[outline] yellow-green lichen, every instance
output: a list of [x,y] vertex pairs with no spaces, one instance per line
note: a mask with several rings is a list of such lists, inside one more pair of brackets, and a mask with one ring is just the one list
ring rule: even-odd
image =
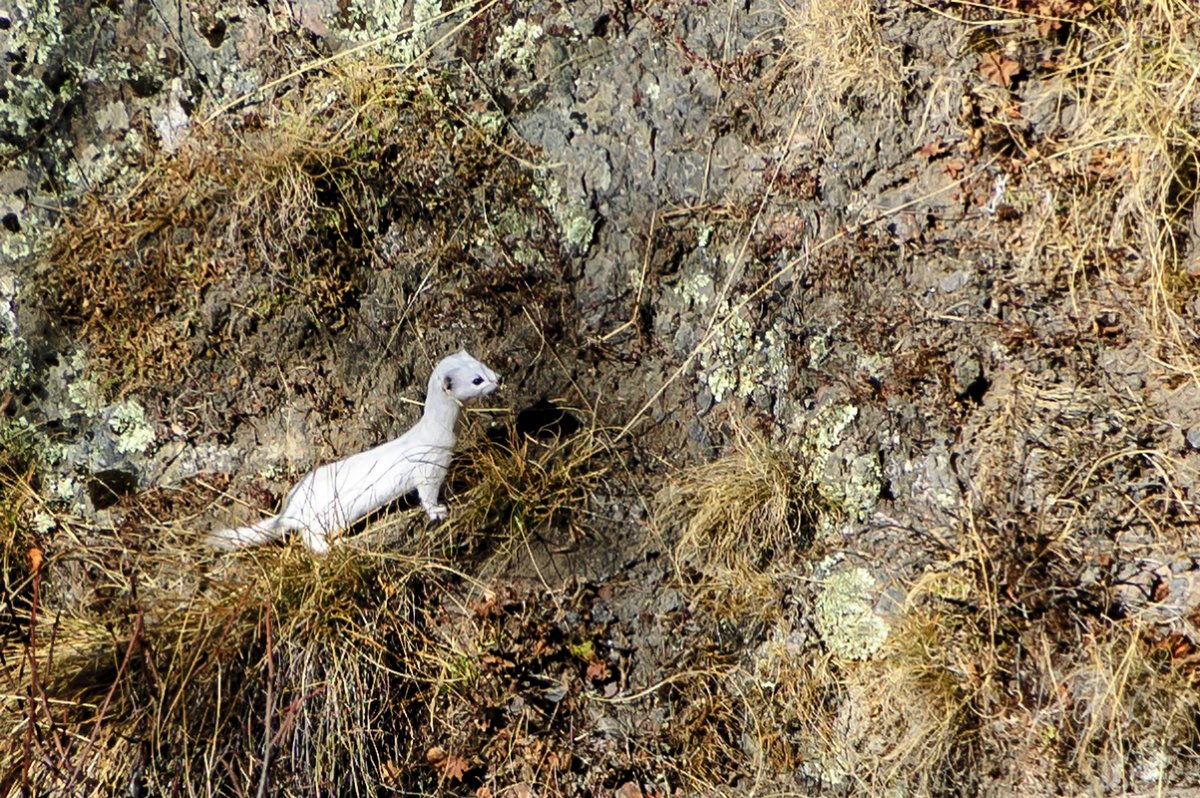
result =
[[436,40],[431,34],[434,25],[450,17],[442,17],[441,0],[413,0],[410,17],[406,0],[351,0],[339,15],[340,31],[347,39],[359,43],[373,42],[380,51],[406,65],[419,60]]
[[872,658],[880,649],[888,637],[888,627],[885,621],[875,613],[872,607],[875,579],[864,567],[845,567],[833,572],[824,580],[813,608],[813,623],[825,646],[835,656],[849,660],[864,660]]
[[16,278],[11,274],[0,274],[0,390],[11,390],[24,384],[31,372],[32,366],[29,356],[28,342],[20,335],[15,312],[15,304],[18,290]]
[[581,206],[575,206],[568,210],[563,227],[564,236],[565,240],[572,250],[582,254],[589,248],[594,236],[595,222],[592,218],[590,212]]
[[584,255],[590,247],[594,237],[596,224],[591,209],[583,202],[581,197],[569,197],[556,177],[548,172],[543,172],[543,177],[533,184],[532,195],[547,208],[555,220],[563,240],[574,254]]
[[[20,2],[13,4],[9,27],[0,35],[0,45],[3,49],[6,63],[21,64],[21,69],[5,70],[5,90],[0,95],[0,124],[10,135],[21,141],[35,132],[34,127],[56,103],[62,90],[54,91],[38,75],[35,67],[49,65],[60,58],[65,38],[62,23],[63,16],[57,0],[41,0],[32,3]],[[0,154],[10,154],[19,151],[19,146],[0,141]]]
[[746,400],[761,390],[769,396],[782,392],[789,382],[791,369],[787,356],[787,338],[782,319],[777,319],[775,325],[759,333],[742,312],[731,312],[733,305],[726,299],[718,306],[716,317],[725,321],[717,327],[708,342],[700,351],[700,375],[717,403],[731,395]]
[[807,341],[808,359],[808,365],[810,369],[814,369],[818,368],[827,356],[829,351],[829,340],[828,335],[815,335]]
[[882,488],[882,472],[876,454],[867,453],[847,456],[836,479],[822,479],[818,484],[818,493],[828,507],[835,509],[848,521],[857,522],[865,520],[874,509]]
[[842,444],[846,431],[859,414],[856,406],[846,405],[826,405],[804,423],[800,436],[798,461],[808,465],[803,477],[815,486],[825,511],[821,513],[817,530],[824,535],[833,531],[837,522],[860,522],[870,515],[878,500],[882,485],[882,471],[876,453],[847,453],[835,458],[835,452]]
[[800,447],[800,453],[804,462],[813,463],[815,468],[823,469],[825,461],[842,440],[845,431],[858,414],[858,409],[851,405],[828,405],[820,409],[804,424]]
[[67,387],[67,398],[88,417],[93,417],[99,414],[103,406],[103,399],[99,387],[88,379],[79,379],[70,383]]
[[713,300],[715,293],[713,280],[711,276],[703,272],[699,272],[679,280],[674,289],[684,304],[691,308],[704,309]]
[[513,24],[500,32],[495,43],[494,60],[501,63],[506,63],[521,71],[528,71],[532,65],[537,51],[537,45],[544,33],[542,26],[529,22],[523,17],[517,19]]
[[113,407],[108,423],[113,432],[117,433],[116,448],[118,452],[124,454],[144,452],[155,440],[154,429],[146,422],[144,408],[134,400],[124,400]]

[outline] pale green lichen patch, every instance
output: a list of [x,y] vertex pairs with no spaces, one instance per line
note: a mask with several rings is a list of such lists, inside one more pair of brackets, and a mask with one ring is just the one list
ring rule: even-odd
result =
[[817,468],[823,468],[825,460],[842,441],[845,431],[858,414],[858,409],[851,405],[828,405],[822,408],[804,424],[800,447],[800,453],[804,461],[817,464]]
[[856,407],[847,404],[825,406],[803,424],[799,439],[799,462],[807,465],[802,478],[813,484],[825,510],[819,517],[818,531],[823,534],[831,532],[839,521],[859,522],[867,518],[874,509],[882,488],[882,469],[875,453],[836,452],[842,445],[849,427],[859,414]]
[[32,369],[28,344],[19,331],[15,310],[18,288],[15,276],[6,273],[0,275],[0,390],[11,390],[20,386],[28,379]]
[[[63,16],[57,0],[41,0],[33,3],[17,2],[13,7],[9,26],[0,36],[0,45],[3,49],[6,62],[22,64],[22,69],[5,75],[5,90],[0,96],[0,125],[19,141],[35,133],[35,125],[42,120],[57,101],[64,87],[55,92],[38,76],[36,67],[45,66],[57,59],[64,44],[65,35],[62,26]],[[19,147],[0,141],[0,153],[17,152]]]
[[885,643],[889,631],[886,623],[872,609],[875,579],[864,567],[844,567],[832,572],[824,581],[813,608],[813,623],[827,649],[837,657],[850,660],[864,660],[872,658]]
[[338,17],[340,33],[349,40],[358,43],[374,42],[378,50],[406,65],[419,61],[436,39],[432,34],[434,25],[451,17],[442,17],[441,0],[414,0],[411,5],[411,17],[407,0],[353,0],[344,4]]
[[876,454],[849,454],[843,461],[834,479],[824,478],[818,482],[818,493],[828,506],[837,509],[846,520],[853,522],[859,522],[866,519],[874,509],[882,487],[882,470]]
[[717,318],[723,321],[700,351],[700,375],[717,403],[732,395],[744,400],[762,391],[768,396],[783,393],[790,379],[791,369],[787,356],[787,336],[782,318],[773,326],[760,333],[742,312],[731,312],[734,306],[726,299],[717,307]]
[[78,379],[67,385],[67,395],[71,402],[88,417],[93,417],[99,414],[103,406],[103,399],[99,387],[88,379]]
[[543,172],[543,177],[533,184],[533,196],[548,209],[555,220],[564,242],[573,253],[579,255],[585,254],[590,247],[595,235],[596,221],[590,208],[579,197],[567,197],[562,185],[554,175]]
[[46,512],[39,510],[32,517],[30,524],[32,530],[39,535],[44,535],[50,532],[54,527],[56,523],[53,516]]
[[495,43],[494,60],[501,63],[506,63],[521,71],[528,71],[532,65],[537,52],[537,44],[544,35],[542,26],[528,21],[524,18],[518,18],[513,24],[500,32]]
[[582,253],[586,252],[594,238],[595,222],[589,211],[579,206],[575,206],[568,210],[563,226],[564,237],[566,242],[574,252]]
[[686,306],[699,310],[703,309],[708,306],[715,296],[714,282],[711,276],[702,272],[697,272],[679,280],[674,289]]
[[154,429],[146,422],[144,408],[134,400],[126,400],[113,406],[108,423],[113,432],[117,433],[116,448],[120,454],[143,453],[155,440]]

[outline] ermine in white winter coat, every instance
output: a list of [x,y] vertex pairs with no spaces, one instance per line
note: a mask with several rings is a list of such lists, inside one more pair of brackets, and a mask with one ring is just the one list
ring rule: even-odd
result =
[[329,538],[367,515],[415,489],[430,520],[443,520],[448,510],[438,500],[456,442],[455,426],[462,402],[493,393],[498,386],[498,375],[464,350],[439,360],[429,379],[423,414],[418,422],[398,438],[371,449],[322,466],[307,474],[287,495],[280,513],[251,525],[215,531],[206,538],[210,546],[227,549],[260,544],[283,538],[290,531],[299,531],[306,545],[316,554],[328,552]]

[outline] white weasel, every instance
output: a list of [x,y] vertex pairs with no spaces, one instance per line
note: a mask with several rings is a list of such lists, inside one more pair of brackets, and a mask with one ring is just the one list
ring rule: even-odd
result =
[[417,490],[421,505],[431,520],[444,520],[448,509],[437,502],[456,443],[455,426],[462,401],[493,393],[498,386],[497,374],[463,350],[441,359],[431,373],[422,417],[412,428],[396,439],[344,459],[318,467],[301,479],[285,498],[280,514],[247,526],[213,531],[206,540],[209,545],[226,549],[278,540],[291,531],[299,531],[304,542],[316,554],[328,552],[329,537],[404,494]]

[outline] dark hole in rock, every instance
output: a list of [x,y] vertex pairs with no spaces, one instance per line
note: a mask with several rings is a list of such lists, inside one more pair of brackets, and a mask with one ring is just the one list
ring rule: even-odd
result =
[[0,220],[0,224],[11,233],[19,233],[21,229],[18,217],[15,213],[11,212],[4,215]]
[[69,77],[68,72],[60,66],[57,65],[46,68],[41,77],[43,84],[53,93],[58,93],[67,82]]
[[227,30],[226,21],[218,19],[204,34],[210,46],[215,49],[219,47],[223,43]]
[[152,96],[161,90],[163,83],[149,74],[138,74],[130,80],[129,85],[135,96],[142,98],[146,98]]
[[11,29],[11,19],[7,16],[0,15],[0,31],[7,30]]
[[131,472],[119,469],[107,469],[95,473],[87,482],[87,491],[93,505],[97,510],[104,509],[117,503],[121,497],[132,493],[137,487],[137,475]]
[[537,403],[522,410],[517,414],[515,429],[518,436],[527,434],[539,439],[556,436],[571,436],[580,429],[581,423],[574,414],[542,397]]
[[977,404],[981,403],[984,396],[989,389],[991,382],[981,372],[962,392],[957,395],[957,401],[963,402],[969,399]]

